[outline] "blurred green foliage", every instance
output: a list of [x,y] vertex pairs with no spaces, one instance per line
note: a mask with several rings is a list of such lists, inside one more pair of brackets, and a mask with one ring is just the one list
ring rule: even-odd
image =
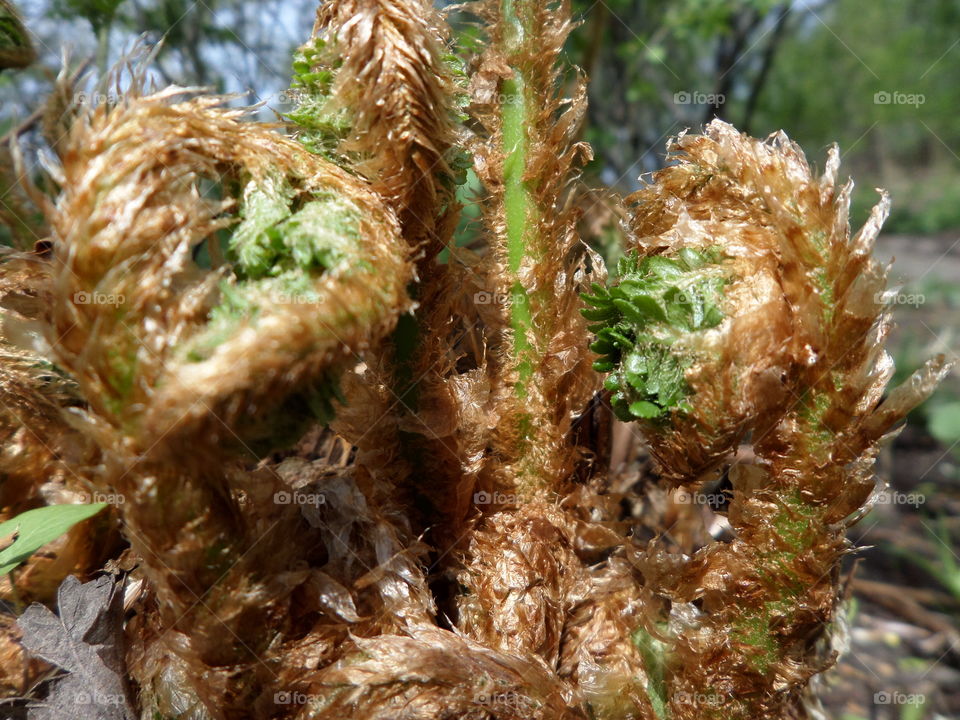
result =
[[[960,125],[954,119],[960,90],[954,80],[960,67],[960,5],[954,0],[609,0],[599,3],[575,0],[573,9],[583,23],[568,39],[568,60],[582,68],[590,80],[588,120],[582,132],[597,152],[589,173],[625,191],[638,188],[640,174],[660,168],[667,137],[720,116],[757,136],[783,129],[814,159],[822,159],[828,143],[840,142],[846,172],[857,177],[854,220],[861,220],[877,197],[873,187],[886,187],[895,193],[889,231],[929,234],[960,227]],[[290,73],[290,53],[312,25],[314,1],[207,0],[39,0],[25,9],[47,55],[43,61],[56,67],[63,25],[39,26],[37,19],[79,20],[92,31],[87,43],[102,68],[141,32],[166,42],[157,64],[164,81],[209,86],[219,91],[252,88],[269,101],[269,91],[285,89]],[[13,113],[25,118],[35,93],[18,92],[0,79],[0,129]],[[457,22],[457,42],[464,47],[479,46],[481,39],[474,24]],[[31,75],[34,82],[47,82],[39,70]],[[84,46],[83,39],[70,32],[74,44]]]
[[95,29],[106,23],[111,22],[118,8],[125,0],[53,0],[52,13],[56,16],[67,18],[78,16],[87,20]]
[[588,137],[597,151],[592,171],[628,190],[636,187],[639,174],[659,168],[666,138],[688,127],[695,129],[716,115],[759,137],[781,129],[802,145],[812,161],[821,161],[830,142],[839,142],[846,172],[858,178],[853,219],[861,222],[877,197],[873,187],[885,187],[895,192],[889,231],[931,233],[960,227],[960,126],[955,119],[959,91],[955,81],[960,65],[960,5],[953,0],[808,0],[788,3],[769,0],[613,0],[597,3],[575,2],[585,24],[569,40],[570,57],[591,76]]
[[960,227],[960,126],[956,121],[958,87],[955,80],[960,63],[960,6],[952,0],[835,0],[785,40],[767,87],[755,130],[764,132],[783,127],[815,158],[829,142],[839,141],[848,172],[858,177],[855,220],[862,220],[876,197],[873,187],[886,187],[893,192],[894,203],[888,231],[926,233]]

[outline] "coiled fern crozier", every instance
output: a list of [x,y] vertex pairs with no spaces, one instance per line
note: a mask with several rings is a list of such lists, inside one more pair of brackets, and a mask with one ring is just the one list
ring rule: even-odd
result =
[[[427,0],[328,0],[293,64],[292,108],[273,125],[192,88],[145,89],[150,56],[134,62],[122,96],[67,110],[44,189],[20,180],[50,236],[0,256],[3,335],[0,357],[1,508],[6,517],[50,500],[97,493],[120,499],[106,524],[80,526],[54,552],[60,563],[31,558],[20,576],[57,580],[19,587],[20,596],[49,603],[58,580],[109,565],[127,584],[123,671],[130,695],[108,717],[225,719],[737,719],[809,717],[816,711],[809,680],[836,661],[830,639],[841,602],[845,531],[872,503],[877,446],[946,372],[938,357],[896,389],[886,390],[894,368],[882,345],[890,325],[883,270],[871,253],[889,204],[884,196],[861,231],[849,233],[850,184],[838,185],[839,153],[833,148],[819,177],[783,133],[755,141],[720,121],[671,141],[671,163],[624,204],[626,246],[614,283],[577,230],[577,173],[592,151],[577,137],[585,106],[585,78],[567,73],[558,60],[571,26],[568,4],[537,0],[479,0],[462,8],[482,29],[479,50],[456,47],[445,19]],[[673,554],[659,538],[643,544],[632,535],[607,449],[613,415],[645,436],[664,487],[693,490],[724,474],[733,485],[727,516],[734,538]],[[471,167],[482,185],[479,243],[458,243],[458,191]],[[2,68],[30,62],[29,43],[10,7],[3,1]],[[310,444],[320,426],[352,449],[340,460]],[[9,678],[36,676],[35,660],[17,647]],[[74,549],[120,530],[106,558]],[[735,460],[746,443],[755,461]]]

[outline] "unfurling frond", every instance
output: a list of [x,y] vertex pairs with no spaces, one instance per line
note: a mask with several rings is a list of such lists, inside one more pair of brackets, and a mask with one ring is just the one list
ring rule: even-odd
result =
[[[837,189],[838,152],[832,148],[823,177],[813,176],[800,149],[781,134],[758,142],[715,120],[703,136],[681,135],[672,148],[674,164],[656,174],[654,184],[632,197],[634,245],[616,287],[596,289],[583,313],[596,322],[598,367],[612,373],[607,381],[620,416],[639,421],[665,478],[677,484],[697,482],[728,459],[749,431],[758,464],[729,468],[734,494],[728,513],[735,540],[708,546],[678,564],[653,545],[641,564],[649,588],[674,603],[665,633],[669,713],[680,719],[780,717],[798,702],[808,678],[833,660],[816,649],[840,602],[835,580],[846,546],[844,528],[861,514],[875,487],[870,472],[878,441],[931,391],[946,369],[942,358],[933,361],[904,386],[882,399],[893,365],[882,346],[889,326],[884,271],[870,253],[888,206],[885,196],[863,229],[851,238],[848,222],[851,183]],[[720,693],[721,699],[711,705],[700,700]]]
[[[117,107],[98,106],[75,122],[62,158],[65,189],[50,220],[57,242],[53,345],[64,366],[75,373],[98,412],[131,433],[162,434],[216,413],[231,424],[249,409],[276,407],[293,389],[329,385],[332,369],[352,362],[350,355],[388,333],[407,304],[405,286],[411,275],[394,216],[373,193],[348,174],[267,127],[243,121],[242,111],[222,109],[218,98],[185,97],[186,91],[175,87],[149,96],[127,98]],[[203,243],[212,257],[228,228],[228,256],[233,266],[205,272],[191,259]],[[330,392],[319,388],[318,403],[329,404]]]
[[351,158],[351,162],[399,214],[407,240],[431,260],[450,240],[439,232],[439,216],[450,207],[457,171],[451,165],[450,150],[455,140],[456,94],[451,58],[446,50],[448,27],[428,0],[334,0],[320,5],[313,40],[303,47],[296,68],[299,88],[308,104],[300,107],[293,118],[304,130],[305,138],[333,135],[337,151]]
[[[276,504],[273,494],[290,490],[275,471],[248,472],[237,460],[242,453],[263,454],[292,440],[309,420],[329,420],[340,374],[356,361],[357,353],[387,336],[410,303],[405,289],[414,272],[393,211],[361,181],[265,125],[246,121],[245,111],[222,108],[223,100],[175,87],[141,96],[137,83],[117,105],[97,105],[75,118],[60,153],[63,191],[48,213],[54,241],[47,334],[56,362],[74,377],[88,405],[75,421],[105,451],[97,484],[126,498],[121,515],[130,544],[141,559],[166,632],[138,650],[132,672],[143,689],[144,703],[166,715],[206,701],[212,690],[253,668],[249,648],[265,649],[273,636],[270,617],[285,616],[291,593],[309,578],[279,580],[310,551],[293,542],[278,548],[261,540],[273,527],[293,526],[310,535],[295,505]],[[218,697],[207,708],[211,718],[247,705],[257,694],[257,684],[239,680],[243,688],[229,704]],[[238,643],[223,647],[224,624]],[[203,612],[196,612],[196,598],[206,596]]]
[[[846,222],[851,185],[836,191],[837,153],[832,150],[826,176],[814,179],[799,149],[780,134],[766,143],[742,137],[730,126],[715,121],[705,136],[681,136],[672,149],[677,163],[656,174],[656,183],[632,196],[634,246],[624,264],[621,283],[586,298],[591,307],[582,312],[596,323],[598,368],[613,372],[607,382],[622,417],[642,420],[665,473],[677,482],[692,481],[716,467],[750,430],[758,437],[768,434],[787,411],[834,416],[831,427],[867,417],[880,397],[890,364],[881,347],[888,323],[883,297],[884,273],[869,251],[888,207],[885,196],[862,232],[851,240]],[[842,408],[859,408],[855,416],[835,416]]]

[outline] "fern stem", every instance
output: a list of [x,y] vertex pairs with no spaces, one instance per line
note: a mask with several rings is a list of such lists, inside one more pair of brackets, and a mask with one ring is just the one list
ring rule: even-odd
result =
[[[514,335],[513,351],[517,366],[518,380],[516,386],[517,395],[521,399],[527,398],[529,384],[533,376],[533,347],[529,335],[532,328],[532,315],[528,293],[520,278],[520,271],[525,257],[531,256],[530,232],[533,232],[535,203],[529,181],[525,180],[528,163],[529,138],[527,133],[529,112],[526,79],[522,68],[515,63],[510,63],[515,76],[502,82],[501,115],[502,124],[504,203],[509,271],[511,275],[511,324]],[[529,0],[504,0],[502,6],[504,25],[504,50],[508,57],[521,49],[526,35]]]

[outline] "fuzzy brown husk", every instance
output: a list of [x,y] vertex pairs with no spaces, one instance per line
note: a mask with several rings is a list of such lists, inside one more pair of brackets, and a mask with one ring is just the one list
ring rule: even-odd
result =
[[[878,444],[907,411],[927,397],[946,370],[941,356],[884,398],[893,363],[882,347],[891,322],[884,297],[885,271],[872,257],[871,249],[889,205],[885,196],[861,231],[851,238],[848,222],[851,183],[837,189],[838,151],[831,149],[824,175],[815,178],[799,148],[781,133],[764,142],[743,136],[728,125],[715,120],[702,136],[681,136],[672,148],[677,163],[657,174],[654,185],[635,196],[634,230],[640,251],[653,254],[684,246],[719,245],[732,259],[737,280],[727,294],[729,319],[720,329],[719,353],[689,371],[694,412],[660,428],[646,428],[651,449],[667,476],[675,482],[693,482],[721,461],[749,429],[757,463],[728,468],[734,491],[727,515],[735,536],[731,542],[710,544],[690,557],[670,556],[653,543],[640,563],[648,589],[670,601],[666,633],[654,630],[668,643],[667,701],[673,718],[777,718],[802,713],[805,684],[835,660],[825,643],[841,599],[840,561],[851,550],[844,531],[867,510],[876,484],[871,472]],[[754,291],[737,293],[738,282]]]

